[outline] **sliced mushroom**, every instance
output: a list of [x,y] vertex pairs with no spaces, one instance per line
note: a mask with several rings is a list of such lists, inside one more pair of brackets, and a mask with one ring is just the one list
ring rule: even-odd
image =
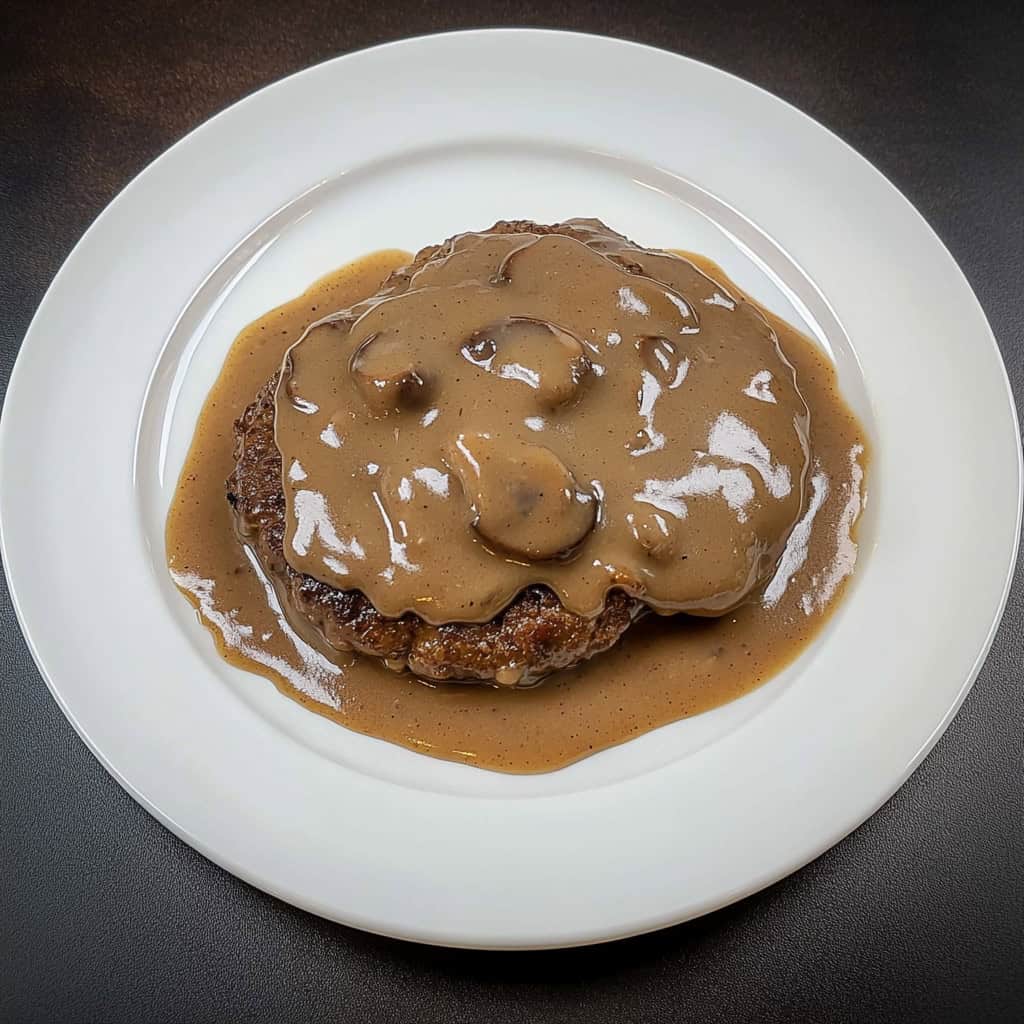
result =
[[591,366],[580,340],[561,328],[548,322],[526,318],[508,318],[477,331],[461,348],[462,355],[471,363],[503,379],[522,383],[535,392],[538,404],[547,409],[557,408],[576,398]]
[[595,525],[599,503],[594,494],[579,487],[572,474],[555,453],[546,447],[499,440],[483,434],[461,435],[447,452],[449,463],[459,478],[472,510],[474,527],[484,539],[505,552],[532,561],[564,557],[576,549]]
[[678,521],[674,516],[647,508],[627,513],[626,519],[633,537],[639,547],[655,561],[666,562],[681,557],[680,539],[678,533]]
[[379,415],[406,410],[419,410],[426,406],[433,393],[431,376],[410,351],[400,335],[387,333],[373,335],[361,344],[351,359],[350,370],[359,391],[369,408]]

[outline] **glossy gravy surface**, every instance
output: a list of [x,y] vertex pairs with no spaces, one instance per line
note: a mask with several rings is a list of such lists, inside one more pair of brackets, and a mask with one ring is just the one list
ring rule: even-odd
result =
[[[374,292],[390,271],[408,262],[408,253],[389,251],[369,255],[319,280],[304,295],[266,314],[240,333],[206,402],[168,514],[166,541],[170,572],[229,662],[269,678],[284,694],[350,728],[435,756],[508,772],[550,771],[664,724],[707,710],[746,693],[786,666],[818,632],[837,603],[857,557],[855,528],[865,500],[866,441],[860,425],[841,398],[831,364],[808,339],[766,310],[759,311],[775,331],[810,413],[812,439],[803,506],[775,572],[763,589],[719,619],[651,615],[630,629],[613,649],[573,669],[549,677],[538,687],[520,690],[459,684],[430,685],[357,655],[325,654],[298,636],[283,616],[272,586],[236,537],[223,483],[233,469],[233,423],[309,325],[329,313],[350,307]],[[735,299],[748,300],[711,261],[684,254]]]
[[463,233],[425,256],[379,295],[318,321],[288,353],[277,391],[274,434],[283,459],[286,508],[285,558],[293,568],[338,590],[359,590],[388,618],[411,612],[434,624],[489,621],[530,584],[546,584],[566,608],[582,616],[597,615],[612,587],[623,589],[660,611],[716,614],[735,606],[772,571],[802,507],[808,458],[808,413],[792,368],[760,309],[680,256],[641,249],[596,221],[576,220],[562,233]]

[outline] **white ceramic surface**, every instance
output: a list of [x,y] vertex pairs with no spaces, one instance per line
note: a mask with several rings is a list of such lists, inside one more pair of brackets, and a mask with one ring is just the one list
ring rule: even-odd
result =
[[[821,126],[756,87],[679,56],[615,40],[539,31],[485,31],[421,38],[360,52],[308,70],[253,95],[192,132],[133,181],[88,230],[49,289],[22,347],[0,422],[0,540],[17,613],[43,676],[82,738],[133,796],[196,849],[251,883],[314,912],[369,930],[429,942],[488,947],[539,947],[598,941],[682,921],[753,892],[804,864],[857,826],[897,789],[941,734],[975,678],[1005,603],[1020,528],[1021,470],[1018,428],[1003,366],[983,313],[952,258],[913,208],[877,171]],[[846,601],[819,641],[784,674],[739,702],[657,731],[554,774],[516,778],[432,760],[347,731],[281,698],[269,683],[226,666],[163,570],[163,518],[201,402],[238,328],[330,268],[376,247],[416,247],[505,216],[548,220],[595,215],[646,244],[705,251],[762,301],[805,328],[834,356],[843,386],[876,442],[859,570]]]

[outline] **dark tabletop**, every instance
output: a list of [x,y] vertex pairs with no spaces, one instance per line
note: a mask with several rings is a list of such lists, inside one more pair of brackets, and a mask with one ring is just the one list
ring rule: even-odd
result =
[[[175,838],[122,792],[78,739],[45,689],[21,638],[6,590],[0,598],[0,1021],[494,1021],[1021,1021],[1024,1014],[1024,592],[1018,580],[992,653],[964,707],[936,748],[898,794],[859,830],[808,867],[761,894],[700,920],[649,936],[592,949],[528,954],[485,954],[426,948],[366,935],[313,918],[235,880]],[[637,0],[452,3],[442,15],[425,2],[222,0],[126,4],[7,0],[0,5],[0,382],[4,389],[19,344],[43,293],[79,235],[133,175],[194,126],[259,86],[320,60],[382,41],[446,29],[514,24],[587,30],[647,42],[710,62],[771,90],[829,126],[882,170],[921,210],[958,259],[989,316],[1020,401],[1024,379],[1024,12],[1019,3],[1000,6],[826,3],[672,3]]]

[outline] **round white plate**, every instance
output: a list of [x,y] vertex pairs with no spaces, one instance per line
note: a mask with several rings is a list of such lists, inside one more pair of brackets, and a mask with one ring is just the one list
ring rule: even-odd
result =
[[[364,929],[429,942],[484,947],[541,947],[597,941],[673,924],[745,896],[803,865],[861,823],[905,780],[945,728],[975,677],[1003,609],[1018,537],[1021,493],[1019,433],[1005,373],[985,317],[953,259],[914,209],[876,170],[821,126],[761,90],[706,66],[658,50],[601,38],[537,31],[483,31],[408,40],[331,61],[258,92],[191,133],[134,180],[88,230],[49,289],[19,354],[0,425],[0,508],[4,562],[20,621],[43,676],[79,734],[132,796],[192,846],[247,881],[311,911]],[[200,404],[237,329],[332,267],[377,247],[416,247],[505,216],[548,220],[595,215],[646,244],[702,250],[763,301],[803,326],[834,356],[844,388],[876,442],[858,574],[844,604],[820,640],[788,671],[742,701],[657,731],[553,774],[515,778],[433,760],[347,731],[281,698],[269,683],[226,666],[165,573],[162,522]]]

